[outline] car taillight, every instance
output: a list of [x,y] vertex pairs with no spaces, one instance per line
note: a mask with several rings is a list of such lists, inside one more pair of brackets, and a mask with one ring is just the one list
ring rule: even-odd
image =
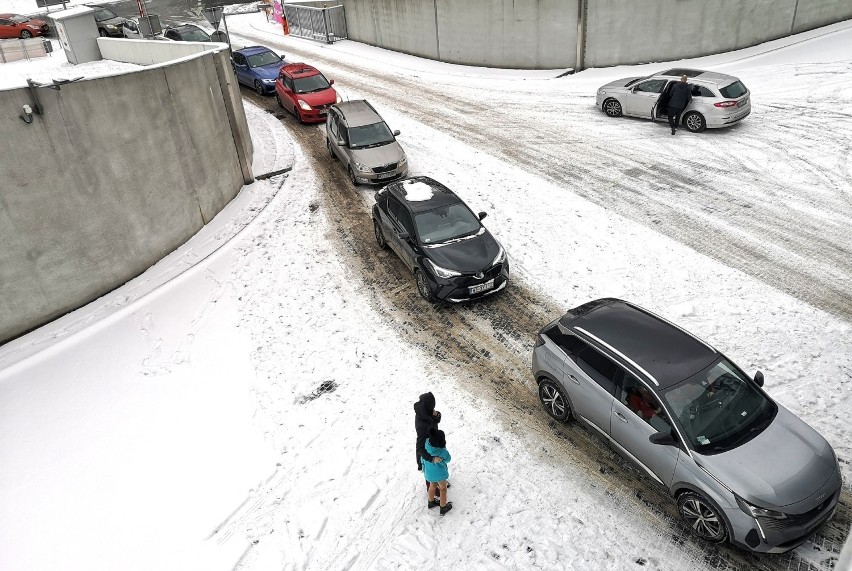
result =
[[737,101],[724,101],[716,103],[713,105],[718,108],[723,108],[732,107],[737,105]]

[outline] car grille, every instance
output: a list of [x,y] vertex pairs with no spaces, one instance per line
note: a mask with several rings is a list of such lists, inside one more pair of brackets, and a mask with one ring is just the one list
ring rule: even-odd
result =
[[502,263],[499,263],[484,271],[482,277],[477,277],[476,274],[470,273],[463,274],[464,277],[468,278],[465,283],[471,282],[472,283],[478,283],[482,281],[486,281],[492,278],[495,278],[500,275],[502,271],[503,265]]
[[802,514],[790,515],[785,519],[759,518],[761,526],[765,529],[780,530],[804,526],[818,518],[822,515],[827,515],[828,510],[835,502],[839,494],[840,489],[818,506],[809,511]]
[[49,30],[49,26],[47,25],[42,25],[40,29],[42,32],[47,33]]
[[377,167],[373,167],[373,173],[381,173],[388,172],[392,171],[396,169],[398,163],[394,162],[396,163],[392,163]]

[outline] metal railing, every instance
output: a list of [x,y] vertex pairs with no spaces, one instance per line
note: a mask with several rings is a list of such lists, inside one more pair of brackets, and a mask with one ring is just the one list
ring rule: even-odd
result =
[[41,57],[47,55],[52,52],[52,46],[49,40],[39,37],[40,38],[18,39],[9,39],[0,41],[0,63],[6,63],[25,59],[29,60],[36,57]]
[[320,8],[293,4],[284,4],[284,13],[289,29],[290,35],[331,43],[348,37],[346,25],[344,7],[340,5],[331,7]]

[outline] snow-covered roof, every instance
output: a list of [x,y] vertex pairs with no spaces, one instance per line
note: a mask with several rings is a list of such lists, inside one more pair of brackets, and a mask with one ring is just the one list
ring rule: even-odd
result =
[[55,20],[62,20],[95,12],[95,10],[87,6],[78,6],[76,7],[56,12],[50,14],[50,17]]
[[403,188],[405,191],[405,197],[407,201],[425,201],[431,199],[434,193],[433,188],[427,184],[419,181],[407,181],[403,183]]

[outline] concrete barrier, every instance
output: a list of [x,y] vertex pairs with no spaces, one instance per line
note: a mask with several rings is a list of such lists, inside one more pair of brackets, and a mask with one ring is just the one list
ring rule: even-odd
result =
[[[493,67],[543,69],[574,68],[580,60],[585,68],[670,60],[734,50],[852,18],[852,3],[848,0],[727,0],[721,3],[693,0],[338,0],[345,8],[349,39],[445,62]],[[580,22],[580,1],[585,7],[585,19]],[[580,28],[585,31],[579,46],[577,40]]]
[[251,181],[251,143],[238,89],[226,50],[218,49],[138,71],[61,85],[61,90],[38,89],[42,110],[29,125],[17,118],[23,105],[32,103],[27,88],[0,90],[0,219],[0,342],[6,341],[83,305],[135,277],[190,238],[235,196],[245,182]]

